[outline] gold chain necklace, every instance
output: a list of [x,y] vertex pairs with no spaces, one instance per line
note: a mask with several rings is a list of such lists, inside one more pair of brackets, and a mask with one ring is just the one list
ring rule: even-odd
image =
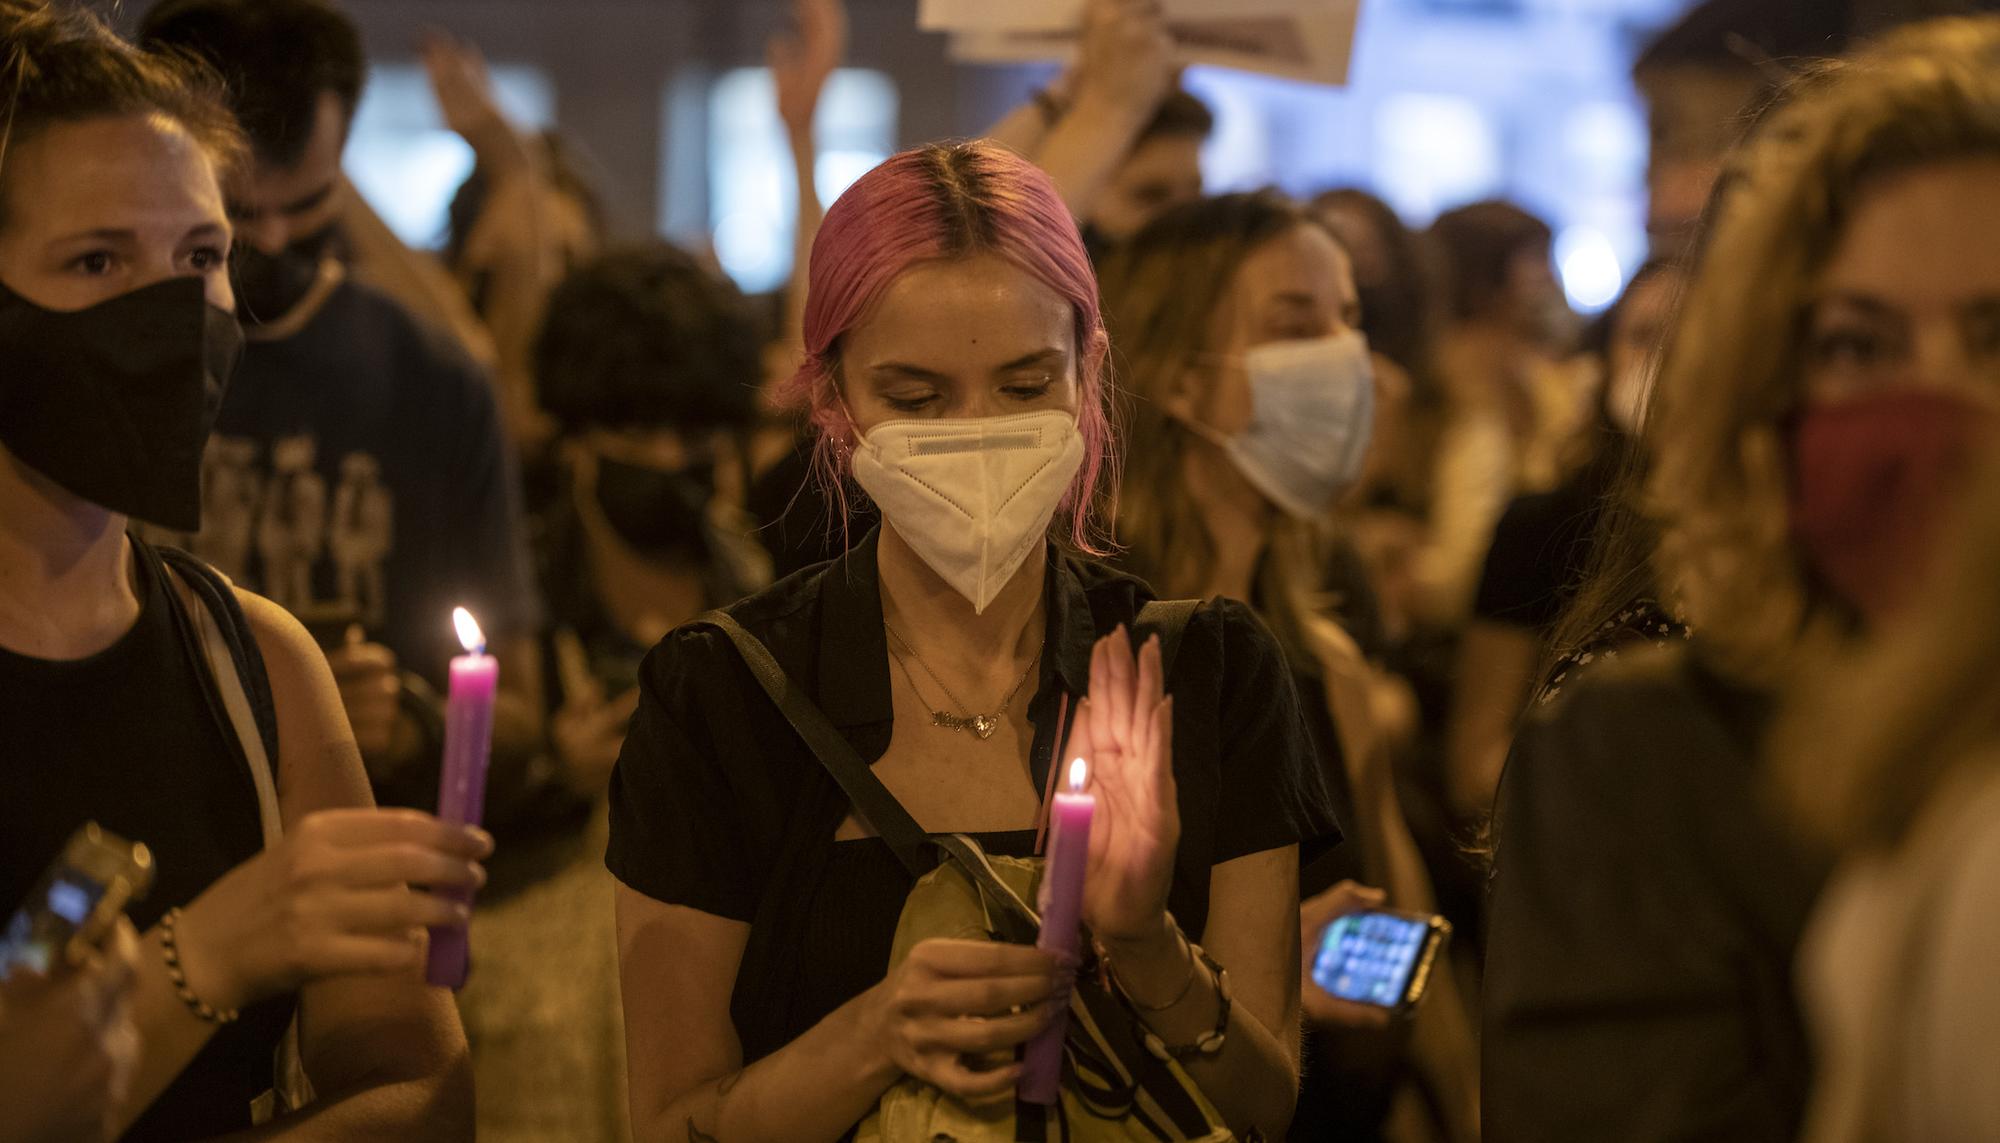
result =
[[[915,658],[918,665],[950,702],[966,714],[956,715],[941,709],[932,709],[931,725],[951,730],[968,731],[981,740],[989,739],[998,728],[1000,721],[1039,662],[1046,639],[1040,644],[1021,675],[991,715],[970,713],[970,706],[957,697],[943,681],[928,665],[910,642],[885,621],[885,630]],[[891,649],[891,656],[901,669],[913,692],[922,701],[923,697],[904,657]]]

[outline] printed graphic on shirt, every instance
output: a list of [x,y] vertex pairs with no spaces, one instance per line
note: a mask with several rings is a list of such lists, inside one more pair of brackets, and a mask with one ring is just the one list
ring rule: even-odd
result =
[[380,629],[388,612],[384,569],[394,546],[395,496],[382,480],[380,460],[367,452],[350,452],[323,468],[317,439],[309,433],[275,439],[267,452],[256,439],[212,436],[204,454],[202,481],[203,527],[193,536],[146,528],[147,538],[187,548],[244,587],[264,595],[304,619],[347,616],[370,629]]

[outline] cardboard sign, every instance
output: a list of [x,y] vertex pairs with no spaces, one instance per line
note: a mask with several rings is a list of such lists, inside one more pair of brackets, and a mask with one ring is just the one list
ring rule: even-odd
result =
[[[1179,47],[1182,62],[1217,66],[1336,86],[1346,82],[1360,0],[1164,0],[1165,26]],[[918,15],[921,29],[951,33],[951,57],[965,63],[1017,63],[1070,60],[1075,56],[1084,0],[924,0]]]

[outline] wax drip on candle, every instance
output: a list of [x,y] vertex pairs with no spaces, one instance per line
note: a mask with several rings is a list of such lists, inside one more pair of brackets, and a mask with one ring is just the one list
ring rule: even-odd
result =
[[481,629],[469,611],[461,606],[453,609],[453,619],[460,642],[469,654],[480,655],[485,653],[486,643]]

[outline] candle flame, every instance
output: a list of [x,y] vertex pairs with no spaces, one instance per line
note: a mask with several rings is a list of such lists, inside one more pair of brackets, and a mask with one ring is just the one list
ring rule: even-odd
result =
[[467,652],[473,654],[484,654],[486,644],[483,633],[472,615],[463,606],[453,609],[453,619],[459,639]]
[[1087,777],[1087,765],[1083,757],[1077,757],[1071,762],[1068,773],[1068,787],[1073,792],[1082,792],[1085,788]]

